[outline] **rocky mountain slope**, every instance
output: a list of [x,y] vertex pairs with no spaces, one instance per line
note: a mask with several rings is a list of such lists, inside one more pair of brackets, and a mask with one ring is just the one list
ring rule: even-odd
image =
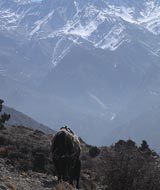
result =
[[[153,123],[156,127],[160,120],[150,116],[151,111],[153,116],[158,114],[157,108],[159,104],[159,94],[160,69],[159,71],[160,52],[159,48],[160,40],[160,16],[159,12],[160,8],[160,0],[143,0],[139,2],[136,0],[130,1],[92,0],[75,0],[61,1],[46,0],[35,2],[28,0],[19,1],[15,0],[1,0],[0,6],[0,84],[2,91],[0,91],[0,96],[7,101],[7,104],[30,115],[37,120],[49,126],[54,124],[53,128],[58,129],[60,125],[70,125],[88,142],[94,144],[111,144],[114,138],[119,139],[119,130],[123,125],[125,129],[121,136],[127,138],[130,136],[137,140],[147,139],[151,142],[155,137],[155,133],[151,128]],[[153,148],[158,147],[159,141],[157,140],[152,144]],[[138,139],[136,129],[143,131]],[[148,127],[148,116],[151,124]],[[91,126],[93,133],[89,133]],[[130,132],[133,125],[133,133]],[[98,135],[95,141],[95,133]],[[148,115],[147,119],[143,116]]]
[[30,117],[12,108],[6,107],[8,106],[3,106],[2,112],[6,112],[6,113],[11,115],[11,117],[7,123],[10,125],[16,125],[27,126],[31,128],[36,130],[40,130],[48,134],[55,133],[55,131],[48,127],[44,125],[39,123]]
[[[136,189],[140,190],[155,190],[159,189],[159,182],[160,172],[159,168],[160,160],[159,155],[149,149],[147,144],[139,146],[138,148],[132,140],[125,141],[121,140],[110,147],[99,147],[99,148],[88,145],[80,138],[81,146],[81,159],[82,165],[80,185],[81,190],[112,190],[128,189],[132,190]],[[35,189],[46,190],[75,190],[75,188],[64,182],[58,184],[55,169],[51,157],[51,146],[50,141],[53,136],[52,134],[46,134],[40,131],[20,126],[11,127],[7,126],[2,130],[0,132],[0,190],[30,190]]]

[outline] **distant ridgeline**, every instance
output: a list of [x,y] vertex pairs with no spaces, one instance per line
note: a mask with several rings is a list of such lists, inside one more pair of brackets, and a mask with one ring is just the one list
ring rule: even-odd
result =
[[[1,114],[0,117],[0,129],[3,129],[4,127],[4,123],[10,119],[10,114],[6,114],[5,112]],[[0,100],[0,113],[2,110],[2,105],[4,101],[1,99]]]
[[5,112],[11,115],[11,117],[7,122],[7,124],[12,125],[20,125],[31,128],[33,129],[42,131],[48,134],[52,134],[56,132],[50,128],[49,127],[42,124],[36,121],[30,117],[12,108],[5,106],[3,106],[2,111],[2,113],[6,113]]

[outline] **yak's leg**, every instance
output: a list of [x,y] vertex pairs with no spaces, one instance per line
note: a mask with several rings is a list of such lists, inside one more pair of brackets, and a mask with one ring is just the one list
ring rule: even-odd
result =
[[76,173],[75,171],[76,175],[76,188],[79,189],[79,181],[81,168],[81,162],[78,158],[76,164]]
[[70,169],[69,180],[69,184],[73,185],[73,182],[74,178],[72,169]]
[[68,164],[68,172],[69,180],[69,184],[73,185],[74,175],[74,164],[71,160]]
[[54,160],[54,163],[57,174],[58,180],[58,182],[61,182],[62,180],[62,174],[61,169],[62,171],[61,167],[61,163],[57,160]]
[[61,176],[62,175],[58,174],[58,182],[61,182]]
[[56,169],[57,171],[58,182],[60,183],[62,180],[61,172],[60,172],[59,168]]
[[69,174],[69,184],[73,185],[73,180],[74,178],[72,169],[70,167]]
[[76,188],[79,189],[79,179],[78,177],[76,184]]

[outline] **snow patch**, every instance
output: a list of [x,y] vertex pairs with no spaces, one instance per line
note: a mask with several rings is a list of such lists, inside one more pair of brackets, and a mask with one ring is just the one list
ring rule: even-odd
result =
[[112,121],[116,118],[116,114],[114,112],[110,119]]
[[123,42],[128,41],[127,36],[125,33],[125,28],[124,26],[120,24],[120,25],[117,26],[117,25],[113,27],[103,39],[96,44],[96,48],[97,47],[104,49],[109,49],[113,51],[119,47]]
[[101,100],[99,99],[101,98],[99,98],[95,95],[89,92],[89,96],[97,103],[101,106],[101,109],[102,107],[105,111],[107,108],[107,107],[103,101]]
[[58,62],[64,58],[68,53],[73,44],[73,42],[69,40],[64,36],[65,37],[62,37],[57,41],[53,50],[52,59],[52,64],[55,68],[57,66]]
[[30,36],[32,36],[38,31],[43,27],[41,26],[44,26],[52,16],[54,14],[54,10],[52,11],[42,19],[40,20],[35,23],[36,27],[30,32]]

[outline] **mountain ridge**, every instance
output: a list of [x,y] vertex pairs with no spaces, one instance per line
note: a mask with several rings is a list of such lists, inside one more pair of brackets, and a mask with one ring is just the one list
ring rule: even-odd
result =
[[30,117],[12,108],[5,106],[3,106],[2,111],[3,112],[4,112],[11,115],[11,117],[7,123],[7,124],[12,125],[18,126],[16,125],[27,127],[27,126],[35,130],[37,130],[45,132],[47,134],[51,134],[55,133],[55,131],[48,127],[44,125],[39,123]]
[[[152,0],[138,2],[136,1],[78,1],[62,1],[54,1],[48,0],[40,2],[23,1],[26,3],[20,3],[19,1],[3,0],[0,3],[0,21],[1,25],[0,32],[0,38],[3,43],[0,46],[0,85],[4,90],[0,92],[0,96],[8,101],[8,105],[31,115],[37,120],[50,126],[54,125],[55,130],[61,125],[68,125],[72,127],[90,143],[102,145],[102,139],[109,139],[109,134],[113,134],[112,130],[118,127],[135,120],[139,115],[143,115],[146,111],[152,109],[153,113],[157,111],[156,107],[159,97],[159,70],[160,52],[159,48],[160,40],[159,36],[160,28],[160,1]],[[99,135],[95,142],[94,134],[89,133],[90,138],[85,131],[90,131],[91,126]],[[116,129],[114,135],[117,136]],[[127,125],[129,130],[130,125]]]

